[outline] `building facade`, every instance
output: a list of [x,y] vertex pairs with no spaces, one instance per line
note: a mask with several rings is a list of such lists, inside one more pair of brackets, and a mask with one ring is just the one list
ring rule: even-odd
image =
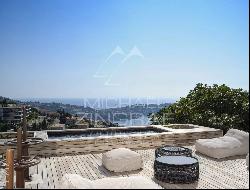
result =
[[[21,124],[21,123],[23,119],[23,111],[21,107],[13,106],[9,106],[11,107],[0,107],[0,121],[5,123],[14,127]],[[26,108],[27,115],[27,117],[30,111],[30,108]]]

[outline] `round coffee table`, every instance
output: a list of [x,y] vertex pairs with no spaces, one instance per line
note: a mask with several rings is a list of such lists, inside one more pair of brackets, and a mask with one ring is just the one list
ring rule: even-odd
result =
[[157,180],[168,183],[192,183],[198,180],[199,178],[199,163],[197,159],[193,157],[185,156],[164,156],[156,158],[154,165],[154,175]]
[[166,147],[161,147],[156,149],[155,152],[155,157],[157,158],[163,156],[192,156],[192,150],[184,147],[178,147],[168,146],[164,146]]

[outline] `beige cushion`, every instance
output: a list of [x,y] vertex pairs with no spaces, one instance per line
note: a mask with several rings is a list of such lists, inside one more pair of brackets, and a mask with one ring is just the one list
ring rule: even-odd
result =
[[224,137],[211,139],[203,139],[197,140],[195,145],[196,151],[197,151],[208,156],[219,159],[228,157],[233,156],[242,155],[246,155],[249,151],[249,134],[245,132],[234,129],[230,129],[226,135]]
[[161,187],[150,179],[140,176],[135,176],[131,177],[127,177],[111,178],[106,178],[94,181],[94,189],[162,189]]
[[240,154],[244,154],[243,155],[248,153],[249,151],[249,133],[235,129],[230,129],[225,136],[232,137],[240,141],[241,145],[240,149],[241,148],[240,152],[241,151],[242,153]]
[[83,178],[80,176],[76,174],[66,174],[66,176],[65,174],[59,183],[60,183],[59,189],[64,189],[162,189],[162,187],[157,184],[150,179],[140,176],[127,177],[111,178],[105,178],[93,181]]
[[125,148],[121,148],[113,150],[112,150],[104,154],[103,153],[102,160],[103,166],[110,171],[117,172],[121,172],[137,170],[143,168],[143,162],[140,154]]
[[87,179],[83,178],[80,176],[76,174],[65,174],[60,181],[59,186],[58,188],[61,189],[93,189],[93,185],[92,181],[91,181]]

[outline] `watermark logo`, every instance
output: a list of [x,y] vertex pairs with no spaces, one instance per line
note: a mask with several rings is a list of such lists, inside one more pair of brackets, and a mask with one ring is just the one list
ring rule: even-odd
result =
[[[126,63],[130,60],[135,57],[140,57],[138,58],[144,59],[145,57],[140,49],[135,45],[128,53],[124,53],[126,52],[119,46],[116,47],[110,54],[106,59],[98,68],[96,72],[93,76],[95,78],[103,78],[104,80],[104,85],[107,86],[120,86],[120,84],[113,81],[113,76],[120,71],[121,66]],[[102,71],[107,67],[110,62],[116,55],[119,55],[123,57],[120,61],[116,63],[116,64],[108,74],[102,74]]]

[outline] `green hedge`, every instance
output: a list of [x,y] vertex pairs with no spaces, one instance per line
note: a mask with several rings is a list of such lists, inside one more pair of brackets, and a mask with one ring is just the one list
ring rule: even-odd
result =
[[242,130],[249,132],[249,92],[245,91],[241,89],[233,89],[225,85],[216,85],[210,86],[199,83],[194,89],[190,91],[187,97],[181,99],[177,102],[168,107],[164,108],[154,115],[153,115],[151,119],[154,124],[166,124],[181,123],[179,124],[190,123],[214,128],[221,129],[225,132],[230,128],[234,128]]

